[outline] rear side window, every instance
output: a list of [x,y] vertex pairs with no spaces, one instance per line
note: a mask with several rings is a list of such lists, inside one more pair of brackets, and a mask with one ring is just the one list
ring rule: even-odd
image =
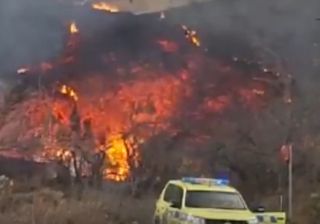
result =
[[166,189],[164,195],[164,201],[172,203],[174,203],[180,207],[181,207],[182,203],[183,193],[183,189],[180,187],[173,184],[169,184]]

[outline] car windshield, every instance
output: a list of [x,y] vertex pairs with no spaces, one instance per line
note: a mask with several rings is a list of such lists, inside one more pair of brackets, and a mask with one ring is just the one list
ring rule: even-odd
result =
[[186,207],[193,208],[207,208],[228,209],[246,209],[246,207],[241,197],[238,193],[221,192],[205,191],[187,191],[186,196],[186,201],[185,203]]

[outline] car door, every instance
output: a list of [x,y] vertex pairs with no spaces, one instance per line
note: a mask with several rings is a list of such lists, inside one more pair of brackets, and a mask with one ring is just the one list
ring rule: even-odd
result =
[[164,189],[160,195],[160,196],[156,203],[156,207],[154,217],[154,224],[161,224],[167,221],[164,219],[166,218],[166,214],[167,210],[170,205],[170,203],[169,202],[164,200],[165,197],[168,198],[168,195],[170,195],[171,189],[171,184],[167,184]]
[[183,189],[179,186],[173,184],[168,186],[168,191],[165,192],[164,196],[164,200],[167,204],[166,210],[165,210],[163,218],[163,224],[178,224],[180,220],[179,221],[179,217],[181,210],[182,206],[183,194],[184,193]]

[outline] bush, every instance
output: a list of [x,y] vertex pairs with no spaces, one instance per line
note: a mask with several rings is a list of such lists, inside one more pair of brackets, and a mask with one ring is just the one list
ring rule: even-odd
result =
[[42,189],[34,192],[24,193],[11,193],[1,194],[0,199],[0,223],[3,224],[91,224],[126,223],[150,223],[153,210],[154,199],[150,196],[139,200],[125,195],[120,189],[114,191],[110,190],[101,191],[87,190],[83,192],[83,196],[80,201],[72,197],[67,197],[61,192],[48,189]]

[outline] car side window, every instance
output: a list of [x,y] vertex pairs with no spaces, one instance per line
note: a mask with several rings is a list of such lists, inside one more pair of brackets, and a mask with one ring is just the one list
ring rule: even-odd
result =
[[183,193],[183,189],[180,187],[173,184],[169,184],[166,189],[164,195],[164,201],[172,203],[174,203],[174,206],[180,208],[182,204]]
[[171,202],[173,192],[174,186],[175,185],[169,184],[166,189],[164,195],[164,201],[169,202]]

